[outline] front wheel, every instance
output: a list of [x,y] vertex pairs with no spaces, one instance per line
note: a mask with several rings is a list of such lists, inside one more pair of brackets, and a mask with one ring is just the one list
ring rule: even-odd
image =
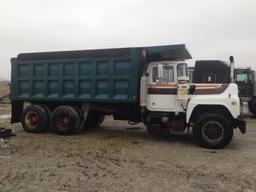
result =
[[227,145],[229,144],[232,139],[233,135],[233,129],[230,121],[227,117],[216,114],[212,113],[214,114],[205,114],[195,122],[195,124],[193,128],[193,135],[196,140],[199,144],[200,146],[211,149],[218,149],[223,148]]

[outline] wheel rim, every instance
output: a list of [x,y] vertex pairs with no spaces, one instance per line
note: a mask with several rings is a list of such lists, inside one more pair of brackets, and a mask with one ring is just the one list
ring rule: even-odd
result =
[[61,130],[65,130],[69,127],[72,120],[70,115],[66,114],[62,114],[64,115],[59,116],[56,121],[56,127]]
[[202,135],[206,142],[208,142],[210,144],[215,144],[221,142],[223,140],[225,133],[224,127],[218,122],[216,121],[209,121],[203,125],[202,131]]
[[39,121],[39,117],[37,113],[35,112],[28,112],[25,117],[25,122],[27,126],[29,129],[33,129],[38,126]]

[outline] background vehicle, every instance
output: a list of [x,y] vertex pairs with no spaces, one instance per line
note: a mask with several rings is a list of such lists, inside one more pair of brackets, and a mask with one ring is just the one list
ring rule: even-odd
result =
[[[201,61],[196,61],[195,67],[190,67],[188,72],[192,78],[191,82],[196,83],[229,83],[230,81],[230,66],[227,62],[216,60],[199,60]],[[255,71],[251,70],[251,68],[235,68],[234,71],[234,80],[237,85],[238,85],[239,93],[239,98],[240,96],[242,102],[248,102],[248,105],[251,112],[255,115],[256,115],[256,86]]]
[[[237,85],[232,83],[228,84],[194,85],[188,85],[187,66],[184,60],[192,58],[184,44],[175,45],[148,47],[93,50],[20,54],[11,60],[12,66],[11,89],[12,111],[12,123],[21,122],[25,131],[30,132],[43,132],[50,125],[58,134],[71,134],[79,132],[82,128],[99,125],[103,120],[105,114],[113,115],[114,119],[121,120],[127,120],[132,124],[142,122],[147,126],[149,133],[156,134],[182,132],[192,127],[195,139],[201,146],[211,148],[221,148],[225,146],[231,141],[233,134],[233,128],[239,127],[242,133],[245,133],[245,123],[240,117],[240,104]],[[24,109],[24,102],[32,104]]]
[[248,102],[248,105],[251,112],[255,115],[256,115],[256,84],[255,71],[251,70],[251,68],[239,68],[235,69],[235,76],[234,74],[236,84],[238,85],[239,91],[239,97],[244,101]]

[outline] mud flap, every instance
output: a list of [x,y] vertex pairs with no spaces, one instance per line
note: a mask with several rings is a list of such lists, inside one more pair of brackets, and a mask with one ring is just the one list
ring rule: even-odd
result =
[[240,120],[237,125],[238,125],[239,129],[242,134],[246,133],[246,122],[242,120]]
[[21,115],[23,110],[24,104],[22,101],[12,101],[11,105],[12,105],[11,119],[11,123],[16,123],[21,121]]

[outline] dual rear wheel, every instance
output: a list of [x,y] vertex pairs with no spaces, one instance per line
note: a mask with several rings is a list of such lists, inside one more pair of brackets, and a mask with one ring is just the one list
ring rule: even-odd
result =
[[21,117],[21,121],[23,128],[26,132],[37,133],[43,132],[46,128],[48,125],[50,121],[50,113],[49,115],[47,109],[42,106],[38,105],[32,105],[27,107],[26,107],[23,112]]
[[84,128],[99,126],[98,125],[103,122],[104,115],[98,112],[91,111],[88,115],[85,122],[84,116],[80,108],[76,106],[72,106],[64,105],[58,107],[51,112],[46,106],[40,105],[32,105],[25,108],[22,114],[21,121],[23,127],[26,132],[39,133],[44,132],[48,128],[53,129],[57,134],[66,135],[74,134],[80,132]]
[[58,107],[53,111],[51,121],[51,125],[54,130],[59,134],[64,135],[68,135],[80,132],[83,126],[84,120],[81,110],[79,108],[70,106],[63,105],[63,106]]

